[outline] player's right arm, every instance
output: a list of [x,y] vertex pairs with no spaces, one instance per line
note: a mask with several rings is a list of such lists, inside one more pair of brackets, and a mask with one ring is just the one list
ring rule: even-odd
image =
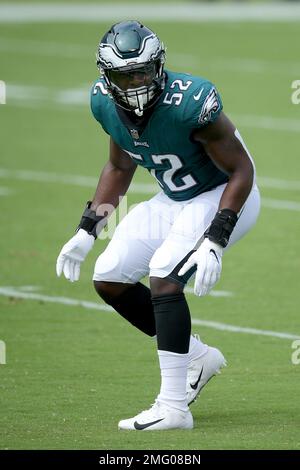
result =
[[110,153],[109,160],[106,164],[101,173],[94,197],[90,208],[95,211],[97,215],[102,216],[104,215],[104,206],[107,206],[108,210],[110,205],[112,210],[117,207],[122,197],[127,191],[137,166],[135,162],[130,158],[128,154],[124,151],[110,138]]
[[76,233],[63,247],[57,259],[56,270],[58,277],[63,273],[65,277],[72,282],[78,280],[80,275],[80,266],[93,246],[96,238],[100,231],[105,225],[108,217],[118,205],[121,199],[127,191],[133,176],[136,169],[136,165],[126,153],[110,138],[110,153],[108,161],[102,170],[93,200],[88,203],[84,211]]

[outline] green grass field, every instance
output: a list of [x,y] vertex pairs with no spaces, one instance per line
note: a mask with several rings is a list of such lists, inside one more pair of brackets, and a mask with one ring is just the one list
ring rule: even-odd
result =
[[[7,104],[0,106],[0,200],[1,205],[0,338],[6,345],[6,365],[0,365],[0,449],[300,449],[300,413],[299,390],[300,365],[291,364],[292,339],[219,330],[205,326],[195,326],[194,330],[207,342],[220,348],[228,359],[228,367],[204,389],[202,396],[192,407],[195,423],[195,430],[140,433],[119,432],[117,422],[149,407],[158,393],[160,380],[155,344],[128,325],[117,314],[47,301],[59,297],[98,302],[91,281],[94,262],[108,241],[100,241],[83,266],[79,284],[56,278],[55,263],[60,248],[72,235],[86,202],[93,194],[93,187],[63,182],[54,176],[79,175],[97,178],[107,157],[108,139],[90,113],[87,96],[89,88],[98,75],[93,56],[99,39],[110,23],[94,24],[0,24],[0,79],[7,83]],[[187,294],[193,318],[258,329],[300,335],[299,312],[300,161],[299,156],[300,107],[291,103],[291,82],[300,78],[298,23],[252,23],[178,24],[149,22],[168,46],[168,68],[206,76],[216,83],[223,98],[225,112],[234,119],[255,159],[264,203],[257,227],[225,257],[222,278],[216,289],[232,292],[232,297],[208,297],[201,299]],[[21,298],[6,290],[7,285],[19,290],[25,285],[41,296],[40,300]],[[130,192],[129,203],[136,203],[151,195]],[[153,180],[139,169],[134,181],[149,183]],[[287,203],[287,208],[279,208],[282,201]],[[267,177],[278,181],[267,184]]]

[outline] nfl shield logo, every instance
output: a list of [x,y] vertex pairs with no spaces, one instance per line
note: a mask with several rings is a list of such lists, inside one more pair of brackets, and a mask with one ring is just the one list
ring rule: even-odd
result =
[[139,134],[137,130],[135,129],[131,129],[130,131],[132,138],[137,139],[139,139]]

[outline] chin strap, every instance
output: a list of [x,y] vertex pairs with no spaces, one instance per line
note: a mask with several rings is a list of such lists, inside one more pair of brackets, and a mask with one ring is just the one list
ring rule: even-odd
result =
[[143,115],[144,109],[143,99],[139,99],[139,96],[137,96],[137,100],[139,107],[134,110],[135,114],[139,116],[140,118]]
[[134,111],[136,115],[138,115],[140,118],[143,114],[143,109],[142,111],[137,108],[134,110]]

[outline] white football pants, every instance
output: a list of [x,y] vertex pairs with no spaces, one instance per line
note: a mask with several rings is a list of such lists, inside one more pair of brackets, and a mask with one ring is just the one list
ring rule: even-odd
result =
[[[124,217],[117,227],[110,242],[105,250],[96,261],[93,279],[97,281],[106,281],[126,283],[136,283],[142,278],[147,275],[163,278],[169,276],[176,280],[179,263],[193,250],[197,248],[203,239],[203,235],[217,212],[219,201],[227,184],[223,184],[210,191],[201,194],[187,201],[177,202],[170,199],[162,191],[147,201],[141,202]],[[260,208],[260,196],[256,184],[251,191],[242,209],[226,250],[247,233],[256,222]]]

